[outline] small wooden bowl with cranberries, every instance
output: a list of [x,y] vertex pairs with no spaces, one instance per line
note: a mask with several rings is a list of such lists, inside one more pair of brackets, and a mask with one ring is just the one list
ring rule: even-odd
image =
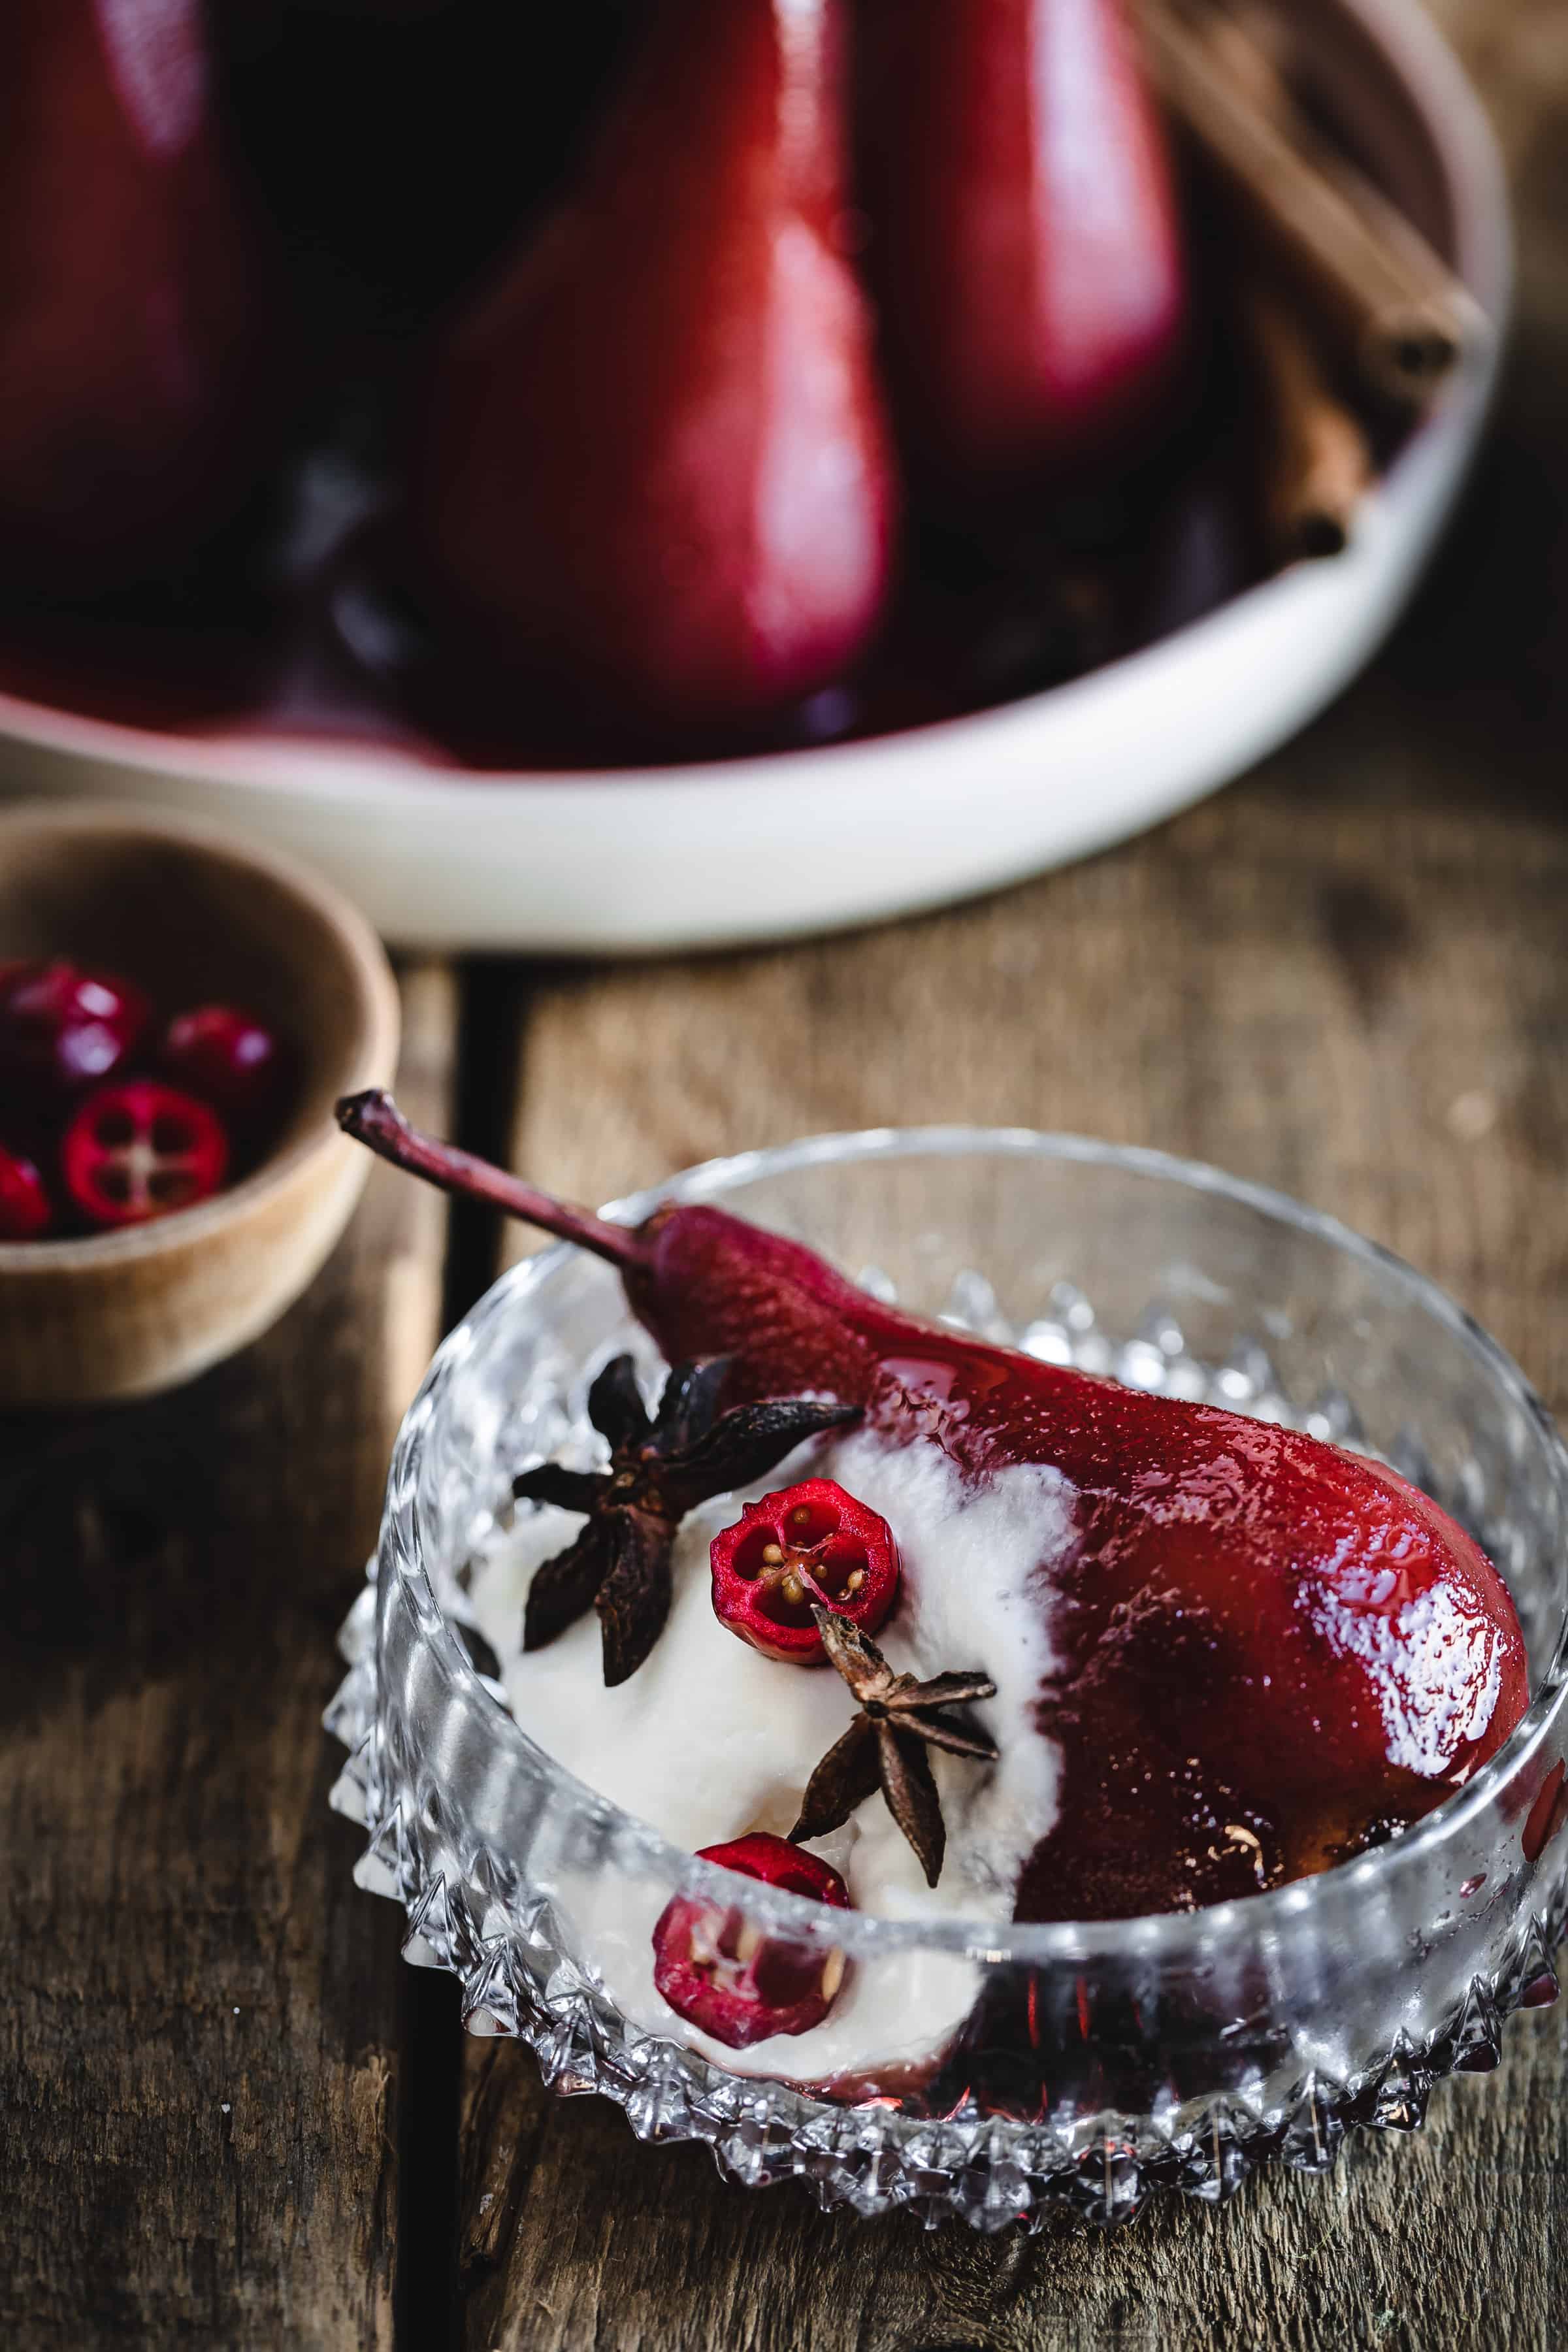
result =
[[342,898],[292,863],[198,824],[96,808],[27,803],[0,811],[0,1406],[77,1404],[149,1394],[191,1377],[258,1337],[306,1286],[339,1237],[363,1189],[365,1160],[335,1129],[331,1107],[342,1092],[389,1080],[397,1053],[398,1003],[393,976],[374,930]]

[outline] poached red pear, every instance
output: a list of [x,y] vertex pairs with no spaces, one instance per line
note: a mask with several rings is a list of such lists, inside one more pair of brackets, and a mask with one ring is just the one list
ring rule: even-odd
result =
[[867,305],[848,260],[840,0],[661,0],[563,207],[518,249],[450,326],[434,353],[415,436],[409,495],[414,535],[434,602],[509,664],[632,722],[696,728],[768,715],[827,685],[854,662],[875,631],[886,600],[898,497]]
[[412,1173],[485,1201],[606,1258],[619,1268],[629,1304],[670,1360],[728,1357],[727,1399],[824,1394],[858,1407],[889,1444],[937,1444],[973,1486],[1015,1465],[1051,1465],[1074,1488],[1071,1542],[1041,1564],[1040,1591],[1057,1661],[1039,1695],[1039,1721],[1062,1755],[1058,1809],[1023,1870],[1016,1916],[1034,1918],[1117,1917],[1226,1900],[1320,1870],[1412,1822],[1461,1786],[1513,1730],[1529,1702],[1524,1643],[1508,1588],[1475,1541],[1434,1502],[1388,1467],[1299,1433],[1214,1407],[1142,1393],[916,1318],[870,1297],[807,1249],[709,1203],[666,1204],[636,1230],[607,1223],[410,1130],[384,1095],[340,1104],[344,1129]]
[[1189,310],[1176,201],[1162,122],[1144,80],[1122,0],[862,0],[860,100],[866,197],[876,232],[871,254],[898,404],[918,458],[963,496],[1063,484],[1079,465],[1139,452],[1177,379]]
[[0,20],[0,578],[33,590],[87,594],[156,574],[230,516],[270,453],[278,404],[279,320],[254,232],[222,151],[202,0],[8,0]]

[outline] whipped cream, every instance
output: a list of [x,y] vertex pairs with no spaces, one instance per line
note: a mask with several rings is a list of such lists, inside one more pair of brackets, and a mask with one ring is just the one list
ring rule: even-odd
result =
[[[476,1570],[470,1600],[478,1623],[498,1654],[514,1717],[538,1745],[599,1793],[692,1852],[757,1830],[787,1835],[812,1769],[853,1719],[854,1701],[837,1673],[768,1660],[728,1631],[712,1612],[708,1547],[746,1500],[810,1475],[832,1477],[888,1520],[900,1550],[900,1600],[876,1638],[895,1668],[919,1674],[979,1669],[994,1680],[997,1696],[973,1709],[1001,1751],[994,1767],[930,1750],[948,1832],[941,1883],[932,1890],[879,1794],[812,1849],[842,1874],[857,1910],[891,1919],[1009,1917],[1023,1863],[1057,1821],[1059,1753],[1035,1719],[1041,1685],[1055,1665],[1049,1630],[1053,1572],[1072,1544],[1076,1492],[1055,1469],[1014,1465],[972,1486],[936,1444],[921,1438],[900,1446],[859,1430],[838,1441],[810,1444],[755,1487],[693,1511],[677,1536],[671,1615],[650,1657],[624,1685],[604,1687],[598,1621],[591,1612],[542,1652],[521,1653],[521,1613],[534,1570],[574,1538],[582,1520],[554,1508],[524,1509]],[[809,2032],[732,2051],[679,2018],[654,1990],[651,1937],[668,1889],[599,1876],[555,1891],[577,1934],[579,1955],[634,2024],[692,2048],[731,2072],[816,2082],[932,2063],[973,2005],[978,1971],[962,1956],[904,1950],[855,1967],[827,2017]]]

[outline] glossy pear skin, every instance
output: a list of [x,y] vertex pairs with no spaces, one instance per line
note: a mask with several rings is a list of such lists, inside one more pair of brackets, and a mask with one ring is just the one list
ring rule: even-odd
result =
[[853,663],[877,627],[887,593],[898,496],[864,298],[843,253],[846,141],[839,0],[664,0],[584,163],[575,194],[461,315],[434,356],[412,464],[411,514],[431,586],[448,611],[509,661],[632,720],[700,728],[770,713],[826,685]]
[[875,226],[872,260],[900,410],[923,464],[966,492],[1068,482],[1079,463],[1142,451],[1179,373],[1189,306],[1175,197],[1162,122],[1144,84],[1123,0],[862,0],[860,93],[866,198]]
[[707,1205],[660,1212],[644,1230],[647,1255],[624,1274],[629,1300],[670,1360],[733,1351],[737,1394],[826,1391],[861,1405],[890,1439],[931,1439],[975,1478],[1014,1463],[1054,1464],[1079,1490],[1071,1558],[1051,1566],[1051,1628],[1061,1667],[1042,1695],[1041,1719],[1063,1753],[1059,1820],[1026,1866],[1017,1906],[1022,1918],[1121,1916],[1228,1899],[1318,1869],[1432,1809],[1503,1742],[1529,1701],[1523,1641],[1506,1586],[1470,1537],[1393,1471],[1307,1436],[1207,1406],[1150,1396],[913,1318],[871,1298],[808,1251]]
[[276,323],[253,267],[256,248],[218,142],[207,40],[198,0],[8,0],[0,16],[0,578],[64,595],[99,591],[153,575],[229,516],[271,449]]

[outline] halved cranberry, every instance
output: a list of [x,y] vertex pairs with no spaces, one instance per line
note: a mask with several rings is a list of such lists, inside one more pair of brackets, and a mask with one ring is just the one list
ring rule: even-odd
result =
[[287,1082],[286,1057],[276,1034],[252,1013],[233,1005],[208,1004],[181,1013],[171,1023],[163,1040],[161,1059],[172,1076],[220,1110],[232,1121],[253,1129],[278,1109]]
[[110,1228],[140,1223],[196,1203],[216,1192],[224,1181],[229,1156],[227,1136],[218,1117],[204,1103],[157,1082],[142,1080],[96,1089],[76,1111],[61,1145],[61,1173],[73,1203],[95,1224]]
[[[844,1985],[847,1965],[843,1952],[766,1934],[740,1909],[679,1895],[667,1906],[653,1932],[655,1985],[676,2013],[729,2047],[743,2048],[777,2034],[796,2035],[809,2031],[826,2017]],[[700,1851],[699,1858],[837,1907],[852,1908],[843,1878],[826,1864],[775,1835],[754,1833]]]
[[0,1242],[35,1241],[46,1234],[53,1221],[53,1212],[42,1174],[31,1160],[0,1147]]
[[0,972],[0,1079],[36,1097],[58,1097],[108,1078],[121,1067],[149,1024],[150,1005],[142,992],[120,977],[86,971],[63,959],[12,964]]
[[710,1546],[713,1607],[721,1622],[763,1654],[778,1660],[814,1665],[825,1662],[825,1652],[811,1612],[814,1602],[829,1607],[868,1633],[877,1632],[894,1604],[900,1580],[899,1554],[887,1522],[832,1480],[808,1480],[745,1506],[741,1519],[716,1537]]

